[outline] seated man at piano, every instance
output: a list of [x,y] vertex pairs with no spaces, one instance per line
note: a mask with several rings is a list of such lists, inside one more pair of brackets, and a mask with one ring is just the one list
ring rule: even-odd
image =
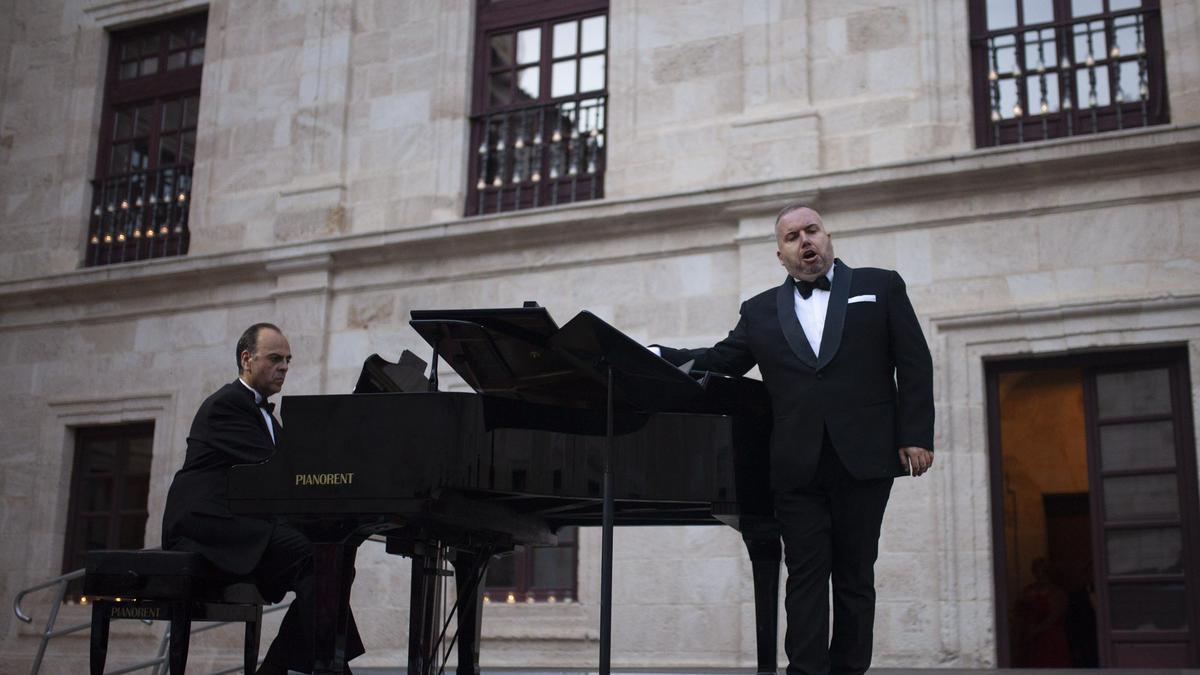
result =
[[[265,461],[274,453],[282,428],[271,412],[274,406],[266,399],[281,391],[292,357],[288,341],[277,326],[267,323],[250,325],[237,342],[236,353],[239,376],[205,399],[195,416],[187,440],[187,450],[183,467],[176,474],[168,493],[163,522],[163,549],[199,552],[217,568],[232,575],[252,577],[266,601],[279,602],[289,590],[296,594],[258,672],[268,674],[283,674],[289,671],[312,672],[312,635],[314,621],[315,589],[311,544],[306,536],[283,520],[234,515],[227,504],[227,477],[231,466]],[[346,642],[347,661],[365,652],[351,615]]]

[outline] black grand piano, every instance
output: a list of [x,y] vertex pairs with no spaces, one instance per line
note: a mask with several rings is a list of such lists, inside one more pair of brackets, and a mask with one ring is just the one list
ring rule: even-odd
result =
[[[313,540],[317,586],[315,673],[342,673],[352,567],[358,546],[371,535],[385,538],[388,552],[413,558],[408,673],[437,673],[447,642],[438,592],[445,562],[454,567],[459,675],[479,673],[478,654],[484,580],[489,559],[516,546],[554,542],[558,527],[600,525],[606,514],[615,526],[728,524],[742,532],[752,563],[756,608],[758,673],[776,673],[777,600],[781,551],[768,488],[769,401],[761,381],[679,370],[587,311],[559,328],[545,309],[528,302],[525,308],[412,312],[411,326],[434,348],[430,382],[423,374],[424,363],[408,352],[396,365],[371,356],[352,395],[285,396],[283,432],[276,454],[266,462],[231,469],[228,499],[234,513],[284,516]],[[437,359],[444,359],[475,392],[437,392]],[[602,622],[610,615],[611,563],[607,561]],[[602,625],[601,670],[607,669],[606,626]],[[605,555],[611,557],[611,526],[606,528]]]

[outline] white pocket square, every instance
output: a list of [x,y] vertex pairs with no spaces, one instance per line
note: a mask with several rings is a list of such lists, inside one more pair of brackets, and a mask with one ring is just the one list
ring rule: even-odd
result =
[[876,302],[876,296],[873,294],[869,294],[867,295],[860,295],[849,298],[846,304],[850,304],[862,302]]

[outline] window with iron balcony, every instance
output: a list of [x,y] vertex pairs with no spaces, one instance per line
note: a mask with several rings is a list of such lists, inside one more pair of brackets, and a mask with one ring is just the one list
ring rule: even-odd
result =
[[84,265],[93,266],[186,254],[189,243],[188,219],[205,44],[206,17],[205,13],[113,33],[107,67],[103,110]]
[[477,0],[470,168],[466,216],[602,198],[606,140],[607,26],[608,0]]
[[1161,16],[1159,0],[969,0],[976,139],[977,147],[1021,143],[1169,123]]

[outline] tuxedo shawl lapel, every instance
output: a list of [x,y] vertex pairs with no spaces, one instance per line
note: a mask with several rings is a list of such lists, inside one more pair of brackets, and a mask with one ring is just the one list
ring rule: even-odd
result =
[[817,365],[817,359],[796,315],[794,295],[794,283],[789,275],[777,291],[777,317],[784,336],[795,356],[808,366],[815,369]]
[[269,440],[274,444],[272,433],[272,429],[268,428],[267,423],[262,414],[262,410],[258,405],[256,401],[255,394],[241,382],[240,378],[233,383],[243,394],[248,406],[260,429],[267,434]]
[[817,369],[824,368],[832,361],[838,350],[842,337],[843,329],[853,270],[839,260],[835,259],[834,275],[828,303],[819,356],[817,360]]

